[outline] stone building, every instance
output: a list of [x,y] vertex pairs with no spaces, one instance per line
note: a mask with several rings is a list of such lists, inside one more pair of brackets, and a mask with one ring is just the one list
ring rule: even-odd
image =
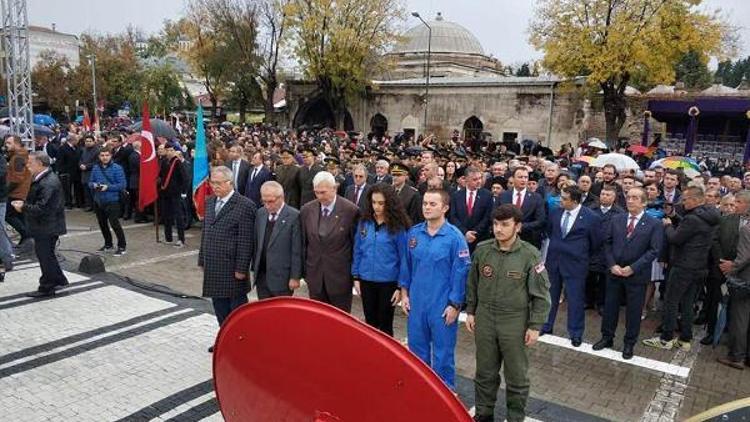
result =
[[[490,137],[495,141],[510,140],[535,140],[554,148],[564,143],[577,141],[580,136],[583,119],[583,98],[576,88],[582,85],[583,79],[567,81],[551,76],[527,77],[503,76],[501,62],[485,53],[480,43],[470,31],[458,24],[446,20],[440,14],[428,24],[432,27],[429,92],[426,82],[428,31],[421,23],[405,33],[401,44],[396,47],[386,56],[393,64],[387,73],[372,81],[362,97],[350,104],[340,129],[379,134],[408,133],[416,137],[423,134],[435,134],[438,138],[447,139],[456,129],[465,137]],[[288,81],[286,95],[287,122],[290,126],[313,125],[336,126],[331,107],[321,98],[314,83],[303,81]]]

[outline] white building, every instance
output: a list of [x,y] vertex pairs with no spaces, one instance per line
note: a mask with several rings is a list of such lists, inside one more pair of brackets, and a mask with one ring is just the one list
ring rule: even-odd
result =
[[29,26],[29,43],[31,67],[33,69],[39,61],[42,53],[47,50],[51,50],[60,55],[67,58],[71,68],[77,67],[80,61],[79,48],[79,40],[78,36],[72,34],[68,34],[56,31],[54,24],[52,28],[48,28],[36,26]]

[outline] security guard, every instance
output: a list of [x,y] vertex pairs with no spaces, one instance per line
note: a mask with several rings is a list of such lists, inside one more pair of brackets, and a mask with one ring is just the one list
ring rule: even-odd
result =
[[448,387],[455,390],[455,362],[454,358],[457,335],[457,318],[465,298],[466,277],[469,270],[470,258],[468,246],[462,234],[457,228],[446,221],[445,214],[448,210],[450,198],[447,192],[439,190],[428,190],[424,195],[422,208],[425,221],[412,227],[407,234],[408,250],[406,259],[408,268],[400,282],[402,290],[402,309],[408,316],[407,325],[408,345],[410,350],[426,363],[432,367]]
[[481,242],[475,251],[467,283],[466,310],[467,315],[466,326],[470,332],[475,333],[476,355],[477,360],[475,382],[476,412],[475,421],[493,421],[495,403],[500,381],[499,372],[504,361],[504,372],[506,388],[507,421],[524,421],[526,404],[529,394],[528,363],[527,348],[536,342],[551,306],[548,277],[538,250],[518,237],[521,227],[522,215],[519,209],[510,204],[499,206],[493,213],[493,231],[495,239]]

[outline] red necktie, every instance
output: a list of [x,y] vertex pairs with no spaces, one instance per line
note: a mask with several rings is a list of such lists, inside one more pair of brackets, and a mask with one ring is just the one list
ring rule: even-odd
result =
[[516,207],[520,209],[521,207],[522,209],[522,196],[521,192],[517,192],[517,196],[515,204]]
[[631,215],[629,224],[627,227],[627,237],[630,237],[632,234],[635,228],[635,225],[636,217]]
[[467,206],[468,215],[471,217],[473,213],[474,199],[474,192],[470,190],[469,195]]

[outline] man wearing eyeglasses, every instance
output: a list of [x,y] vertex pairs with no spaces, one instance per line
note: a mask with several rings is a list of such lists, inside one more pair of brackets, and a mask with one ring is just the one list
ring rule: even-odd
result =
[[[232,170],[225,166],[218,166],[211,169],[210,183],[214,196],[207,200],[198,264],[204,271],[202,296],[211,298],[218,322],[220,326],[233,310],[248,302],[247,293],[250,289],[250,285],[248,273],[254,252],[254,232],[256,208],[252,201],[236,192],[232,183],[233,175]],[[213,346],[208,350],[213,353]]]
[[346,190],[344,197],[359,207],[360,210],[364,209],[367,193],[370,187],[367,183],[367,178],[368,174],[364,165],[358,164],[360,165],[355,166],[352,173],[353,179],[353,184],[349,186]]

